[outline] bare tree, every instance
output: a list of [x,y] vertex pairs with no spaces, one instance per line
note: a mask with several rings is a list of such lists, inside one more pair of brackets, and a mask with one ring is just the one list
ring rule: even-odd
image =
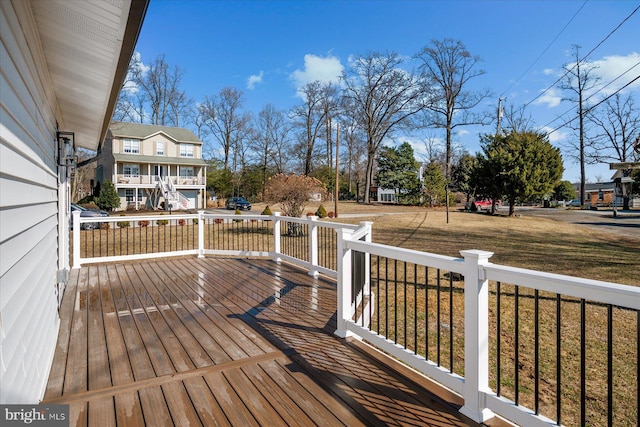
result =
[[573,45],[573,53],[575,57],[575,63],[564,64],[565,75],[559,85],[560,89],[570,93],[570,96],[562,99],[576,104],[578,113],[578,127],[569,123],[569,127],[578,132],[578,140],[577,145],[571,142],[569,155],[578,161],[580,168],[580,203],[584,206],[586,195],[586,177],[585,166],[587,159],[587,149],[585,135],[585,120],[586,112],[588,108],[585,97],[588,91],[592,90],[596,85],[600,79],[593,73],[597,67],[580,59],[579,54],[580,45]]
[[599,114],[592,109],[587,112],[587,119],[596,126],[597,133],[589,138],[593,143],[594,150],[591,156],[599,163],[612,161],[617,162],[627,162],[640,160],[640,153],[634,152],[634,143],[640,135],[640,111],[636,108],[633,97],[629,94],[625,99],[618,93],[604,103],[604,110]]
[[502,127],[505,132],[508,133],[513,132],[517,133],[521,133],[532,130],[534,125],[532,118],[525,116],[525,108],[523,107],[515,109],[513,105],[506,109],[504,116],[504,123]]
[[357,200],[359,200],[360,192],[360,184],[364,184],[366,173],[366,137],[359,123],[349,100],[343,97],[341,100],[342,109],[341,119],[342,123],[341,132],[341,142],[346,148],[347,177],[348,185],[348,191],[351,195],[355,190]]
[[230,154],[245,137],[250,128],[251,117],[250,113],[242,113],[243,98],[243,94],[240,90],[230,87],[224,87],[217,96],[207,96],[201,104],[206,118],[206,123],[211,133],[220,145],[223,151],[224,169],[229,171]]
[[[629,94],[625,99],[618,93],[604,103],[604,111],[597,115],[593,109],[587,112],[587,119],[596,126],[597,133],[590,138],[593,142],[593,158],[598,162],[632,162],[640,160],[640,152],[634,150],[634,146],[640,139],[640,111],[635,106],[633,97]],[[629,209],[629,195],[625,194],[623,198],[623,209]],[[631,175],[631,169],[621,171],[626,177]]]
[[180,116],[185,110],[190,101],[186,96],[184,91],[180,90],[180,83],[185,72],[177,66],[172,67],[166,62],[164,54],[158,56],[153,63],[145,67],[138,64],[129,70],[132,75],[132,80],[135,84],[139,92],[138,101],[142,100],[150,109],[149,119],[151,124],[158,125],[179,126]]
[[290,127],[283,112],[276,109],[273,104],[266,104],[259,113],[254,128],[254,136],[251,142],[251,148],[255,151],[262,174],[262,180],[261,184],[263,190],[266,183],[270,169],[275,173],[283,173],[286,162],[286,156],[284,156],[284,149],[287,144]]
[[342,77],[344,84],[343,94],[351,103],[359,123],[366,135],[367,157],[364,200],[366,204],[370,202],[370,190],[373,178],[374,163],[377,151],[384,140],[390,137],[395,130],[409,123],[410,119],[426,107],[423,82],[411,73],[398,68],[403,61],[397,53],[374,53],[355,57],[350,67],[344,71]]
[[330,83],[328,83],[322,86],[323,95],[322,96],[321,105],[325,118],[325,133],[327,165],[330,169],[333,167],[333,121],[338,113],[339,109],[338,87]]
[[326,124],[327,113],[324,107],[328,103],[325,99],[327,92],[323,83],[318,81],[306,83],[300,91],[303,98],[303,103],[293,108],[290,113],[290,117],[294,120],[294,125],[299,131],[298,135],[299,151],[303,151],[303,175],[309,175],[312,170],[312,163],[315,152],[315,145],[321,130]]
[[461,41],[446,38],[442,40],[432,40],[431,45],[425,46],[415,57],[421,61],[420,69],[429,83],[432,94],[433,100],[428,107],[429,114],[427,124],[439,128],[444,128],[446,133],[445,146],[445,177],[450,180],[452,149],[452,139],[454,131],[460,126],[477,125],[488,125],[492,121],[488,112],[474,112],[482,101],[492,95],[488,89],[475,91],[470,91],[466,89],[470,80],[485,74],[484,70],[476,68],[481,59],[477,56],[472,56]]

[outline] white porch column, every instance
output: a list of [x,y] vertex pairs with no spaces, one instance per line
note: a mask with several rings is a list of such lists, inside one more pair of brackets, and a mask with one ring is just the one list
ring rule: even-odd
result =
[[489,385],[489,331],[488,282],[481,267],[488,264],[493,253],[479,250],[466,250],[460,252],[464,259],[463,271],[464,275],[465,339],[465,380],[463,392],[464,404],[460,412],[474,421],[481,423],[494,416],[493,412],[486,407],[486,393],[490,392]]

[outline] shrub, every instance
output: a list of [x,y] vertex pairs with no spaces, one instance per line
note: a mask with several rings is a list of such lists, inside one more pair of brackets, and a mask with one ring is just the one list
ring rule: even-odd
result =
[[334,212],[330,212],[326,215],[330,218],[334,218],[335,215]]
[[198,218],[193,218],[192,223],[195,225],[199,224],[198,223]]
[[[235,214],[236,215],[241,215],[241,213],[240,209],[236,209]],[[234,222],[241,222],[244,220],[240,219],[234,219]]]
[[223,223],[224,221],[224,219],[222,218],[215,218],[214,221],[214,223],[219,224]]
[[319,218],[323,218],[327,217],[327,212],[323,205],[320,205],[315,213],[315,215],[319,217]]
[[[157,219],[156,224],[160,226],[164,226],[168,224],[169,221],[165,219],[161,219],[163,220],[158,220]],[[162,215],[161,213],[160,215]]]
[[[121,228],[125,228],[130,226],[130,221],[118,221],[117,224],[118,227]],[[121,214],[120,216],[126,216],[125,214]]]
[[323,196],[326,192],[326,188],[324,184],[317,179],[308,176],[291,174],[292,175],[279,174],[270,178],[266,184],[265,193],[265,200],[281,204],[282,212],[285,216],[296,217],[300,217],[304,211],[305,204],[314,193],[319,193]]
[[267,205],[263,211],[262,210],[261,215],[266,215],[270,216],[273,215],[271,209],[270,211],[270,207]]
[[149,221],[145,220],[142,220],[138,222],[138,225],[141,227],[147,227],[149,225]]
[[186,224],[186,220],[184,219],[180,219],[179,218],[178,223],[180,226],[184,226]]

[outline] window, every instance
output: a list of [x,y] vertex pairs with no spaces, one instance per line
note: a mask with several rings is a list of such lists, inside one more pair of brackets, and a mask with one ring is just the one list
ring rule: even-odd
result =
[[187,167],[181,166],[180,169],[179,174],[180,172],[180,177],[185,178],[192,178],[194,175],[194,168],[192,167]]
[[190,144],[180,144],[180,157],[194,157],[194,146]]
[[[129,203],[134,203],[135,201],[135,189],[126,189],[125,192],[126,202]],[[142,193],[138,191],[138,202],[142,202]]]
[[123,142],[123,149],[124,153],[135,154],[139,154],[140,152],[140,142],[139,140],[131,139],[124,139]]
[[139,166],[138,164],[124,164],[123,166],[123,170],[125,177],[137,177],[140,175],[140,171]]
[[164,156],[164,142],[162,141],[156,141],[156,155],[159,156]]

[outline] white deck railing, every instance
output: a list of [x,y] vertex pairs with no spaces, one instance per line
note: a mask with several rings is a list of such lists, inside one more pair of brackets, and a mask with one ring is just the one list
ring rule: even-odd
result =
[[[200,212],[195,215],[149,216],[142,217],[80,218],[79,213],[75,213],[73,241],[73,265],[75,269],[83,264],[190,254],[199,256],[220,255],[262,256],[293,263],[307,269],[310,275],[323,274],[337,278],[337,335],[344,337],[350,336],[367,341],[460,395],[465,400],[461,412],[477,422],[483,422],[495,415],[499,415],[519,425],[532,426],[556,425],[560,420],[546,417],[536,410],[517,404],[490,387],[490,284],[501,283],[518,288],[552,293],[564,297],[573,297],[592,302],[640,312],[640,288],[624,285],[498,265],[489,262],[493,253],[476,250],[461,251],[462,258],[451,257],[371,243],[371,223],[362,222],[359,226],[320,221],[316,217],[300,218],[254,215],[213,215]],[[376,299],[371,282],[373,275],[370,270],[374,256],[381,263],[380,258],[413,265],[459,275],[463,283],[464,318],[463,323],[464,349],[463,374],[455,373],[453,367],[446,368],[398,342],[397,337],[391,337],[371,328]],[[80,224],[100,222],[107,223],[112,230],[118,221],[156,221],[160,219],[178,221],[191,221],[198,230],[192,246],[185,249],[130,255],[84,257],[80,255]],[[245,227],[254,227],[268,231],[269,243],[266,249],[244,248],[215,248],[210,237],[208,244],[205,233],[216,233],[211,224],[221,224],[220,230],[232,230],[236,221],[243,221]],[[335,246],[327,250],[335,252],[335,261],[319,261],[326,246]],[[287,249],[287,237],[306,247],[301,251]],[[636,391],[636,402],[628,402],[628,408],[616,407],[618,411],[627,410],[633,418],[634,407],[639,407]],[[335,241],[321,235],[318,230],[331,230],[335,235]],[[637,363],[638,353],[634,370],[636,377],[632,386],[640,388]],[[250,228],[239,228],[235,235],[250,234]],[[637,314],[636,336],[640,336],[640,314]],[[427,276],[421,286],[428,290],[429,285]],[[418,287],[417,277],[413,278],[413,286]],[[354,277],[358,278],[363,283],[354,283]],[[640,348],[639,338],[634,347]],[[558,415],[562,411],[558,402]],[[298,236],[299,227],[304,227]]]

